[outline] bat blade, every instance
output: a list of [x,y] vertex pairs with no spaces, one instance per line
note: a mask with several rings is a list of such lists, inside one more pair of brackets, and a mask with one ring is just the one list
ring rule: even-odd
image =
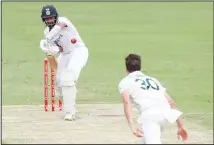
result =
[[54,56],[47,56],[48,61],[50,65],[50,67],[56,70],[57,68],[57,62]]

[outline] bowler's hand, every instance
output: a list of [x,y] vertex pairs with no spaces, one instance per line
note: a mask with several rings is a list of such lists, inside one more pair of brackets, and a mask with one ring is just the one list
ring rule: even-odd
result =
[[179,141],[181,137],[183,141],[186,141],[188,137],[187,131],[182,127],[180,127],[179,129],[178,127],[177,137],[178,135],[178,139]]
[[136,137],[143,137],[143,135],[142,131],[138,128],[134,126],[131,126],[131,129],[133,133]]

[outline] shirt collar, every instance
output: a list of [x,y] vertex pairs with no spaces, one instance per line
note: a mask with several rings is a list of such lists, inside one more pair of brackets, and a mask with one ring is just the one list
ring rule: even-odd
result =
[[135,71],[130,73],[129,72],[129,76],[144,75],[141,71]]

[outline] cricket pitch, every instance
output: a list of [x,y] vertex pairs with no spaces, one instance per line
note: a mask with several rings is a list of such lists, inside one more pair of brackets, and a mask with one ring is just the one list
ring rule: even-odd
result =
[[[20,143],[25,144],[70,144],[95,144],[99,143],[116,144],[137,144],[141,143],[141,140],[133,135],[130,130],[125,119],[122,104],[77,104],[77,117],[76,121],[72,122],[63,120],[63,113],[58,111],[56,112],[44,112],[43,105],[15,106],[2,106],[2,116],[2,131],[3,143],[12,144],[16,144]],[[205,129],[198,125],[191,122],[186,119],[184,123],[188,130],[189,135],[189,139],[186,143],[201,143],[199,144],[213,143],[213,132]],[[184,142],[177,140],[176,131],[177,133],[176,124],[175,124],[164,129],[163,134],[163,143],[174,143],[183,144]]]

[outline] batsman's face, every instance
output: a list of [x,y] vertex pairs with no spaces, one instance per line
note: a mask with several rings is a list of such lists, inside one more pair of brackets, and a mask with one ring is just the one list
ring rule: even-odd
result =
[[48,18],[44,19],[44,22],[47,24],[53,24],[55,20],[55,17],[50,17],[52,18]]

